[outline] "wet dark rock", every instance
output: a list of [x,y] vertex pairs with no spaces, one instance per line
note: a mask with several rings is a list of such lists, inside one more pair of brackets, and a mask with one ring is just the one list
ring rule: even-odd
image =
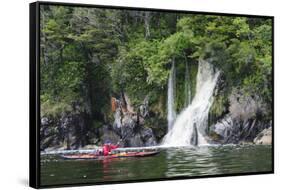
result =
[[[42,117],[41,121],[40,132],[40,149],[43,150],[52,148],[59,149],[78,149],[92,142],[90,141],[96,137],[95,132],[89,129],[85,119],[83,113],[76,113],[70,114],[63,113],[59,118],[53,118],[52,116],[46,117]],[[94,140],[96,141],[91,143],[95,143],[98,141]]]
[[152,129],[145,126],[149,117],[148,102],[148,98],[146,97],[142,104],[136,107],[133,107],[128,96],[124,94],[121,100],[114,98],[111,99],[112,109],[112,113],[114,117],[114,121],[107,121],[109,120],[99,121],[93,120],[88,113],[83,112],[79,105],[74,105],[73,111],[69,113],[63,113],[55,117],[51,116],[45,116],[41,118],[40,137],[40,146],[41,150],[69,149],[80,149],[84,147],[91,147],[94,145],[101,145],[107,141],[110,141],[115,144],[118,143],[123,147],[128,147],[151,146],[156,145],[156,139]]
[[[115,118],[113,125],[113,130],[120,138],[124,147],[133,147],[148,146],[152,146],[156,145],[156,139],[152,129],[145,126],[149,116],[148,103],[148,97],[145,98],[142,104],[137,107],[134,107],[131,105],[129,97],[125,93],[124,96],[122,105],[126,105],[126,107],[119,105],[121,101],[115,98],[112,98],[112,103],[114,108],[114,112],[113,114]],[[136,112],[133,110],[137,110]]]
[[54,127],[53,126],[55,122],[54,120],[47,117],[42,117],[41,119],[40,136],[40,149],[43,150],[49,147],[53,147],[58,146],[60,145],[59,132],[58,126]]
[[136,134],[133,134],[125,139],[124,142],[124,147],[142,147],[143,145],[143,141],[142,143],[141,137],[139,133],[134,133]]
[[140,132],[141,138],[144,143],[144,146],[155,146],[156,144],[156,140],[153,132],[151,128],[147,128],[143,127],[141,131],[140,129]]
[[103,130],[102,133],[101,140],[102,144],[106,142],[106,141],[110,141],[111,143],[116,144],[121,141],[121,139],[119,135],[109,126],[108,125],[104,125],[102,129]]
[[129,114],[125,116],[122,121],[123,124],[121,129],[122,131],[122,138],[124,142],[124,146],[127,147],[131,147],[148,146],[152,146],[156,145],[156,142],[152,129],[144,127],[142,124],[143,123],[138,121],[140,120],[136,118],[135,119],[133,115],[129,115]]
[[213,141],[213,142],[225,144],[226,143],[231,143],[252,142],[257,136],[261,131],[271,126],[271,120],[265,119],[267,114],[265,105],[259,97],[255,95],[256,96],[245,95],[247,94],[238,90],[234,90],[229,97],[229,101],[230,105],[229,108],[229,112],[221,117],[217,122],[209,127],[209,135]]
[[195,123],[193,126],[192,138],[191,136],[190,144],[196,146],[198,145],[198,131]]

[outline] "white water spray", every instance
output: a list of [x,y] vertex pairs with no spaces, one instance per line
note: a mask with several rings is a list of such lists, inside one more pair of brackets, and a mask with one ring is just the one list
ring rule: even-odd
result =
[[185,107],[187,107],[191,102],[191,83],[188,64],[186,61],[186,65],[185,80]]
[[[172,128],[163,139],[163,146],[183,146],[192,145],[192,139],[195,137],[192,135],[196,134],[197,144],[200,145],[208,144],[204,138],[205,130],[208,124],[208,116],[209,110],[213,102],[213,92],[219,75],[219,71],[216,71],[211,64],[205,61],[201,60],[200,59],[198,68],[196,88],[196,93],[190,105],[184,109],[176,119]],[[195,132],[195,128],[197,129]]]
[[176,117],[176,112],[174,106],[175,90],[176,76],[175,65],[175,61],[173,58],[172,63],[172,65],[169,76],[168,83],[168,92],[167,96],[168,98],[167,105],[168,115],[167,113],[168,127],[168,131],[170,131],[171,130]]

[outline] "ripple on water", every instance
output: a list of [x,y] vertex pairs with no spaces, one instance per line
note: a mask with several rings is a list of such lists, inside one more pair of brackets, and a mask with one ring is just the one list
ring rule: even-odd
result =
[[161,148],[161,153],[153,157],[137,158],[130,158],[106,160],[85,160],[69,161],[60,159],[58,156],[42,156],[41,165],[41,178],[42,184],[60,184],[87,183],[105,181],[112,181],[144,179],[185,176],[197,176],[221,174],[258,172],[271,171],[272,169],[272,155],[271,146],[261,146],[255,145],[237,146],[229,145],[227,146],[207,146],[199,147]]

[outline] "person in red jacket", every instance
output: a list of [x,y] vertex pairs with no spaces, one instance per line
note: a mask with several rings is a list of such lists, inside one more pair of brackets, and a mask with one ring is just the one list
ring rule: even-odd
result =
[[103,145],[103,156],[108,156],[111,152],[111,150],[113,150],[119,147],[119,143],[117,143],[117,145],[110,144],[112,143],[108,141]]

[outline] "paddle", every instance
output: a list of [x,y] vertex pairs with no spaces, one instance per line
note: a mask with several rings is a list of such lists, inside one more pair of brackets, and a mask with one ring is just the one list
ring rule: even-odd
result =
[[121,137],[121,138],[117,143],[118,146],[121,142],[124,142],[127,138],[128,136],[133,134],[133,130],[131,133],[127,133],[124,137]]

